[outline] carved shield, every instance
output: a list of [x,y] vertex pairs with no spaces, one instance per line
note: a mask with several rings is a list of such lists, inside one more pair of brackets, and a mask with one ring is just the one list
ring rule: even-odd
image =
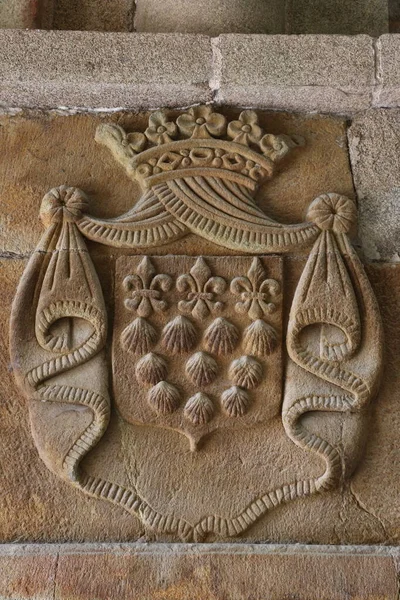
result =
[[113,357],[114,401],[126,421],[172,428],[187,434],[194,449],[202,438],[216,429],[245,427],[267,422],[279,414],[282,400],[282,259],[276,256],[246,257],[138,257],[121,257],[117,263],[115,323],[113,333]]
[[[32,432],[41,457],[53,472],[89,496],[105,500],[140,518],[152,530],[188,541],[205,539],[209,535],[225,538],[242,534],[266,513],[280,504],[332,489],[355,469],[366,409],[378,389],[382,362],[382,330],[377,303],[360,261],[349,240],[358,213],[354,201],[335,193],[326,193],[312,201],[304,224],[280,224],[261,211],[254,198],[259,185],[274,176],[276,165],[299,141],[263,132],[253,111],[245,111],[232,123],[209,107],[196,107],[170,121],[164,113],[151,114],[146,132],[127,133],[118,125],[102,125],[95,136],[142,187],[142,196],[124,216],[107,220],[91,217],[85,193],[64,186],[50,191],[42,201],[41,215],[46,231],[26,269],[15,298],[11,322],[11,356],[19,386],[30,401]],[[90,459],[94,449],[104,441],[113,409],[126,424],[147,426],[150,435],[175,430],[188,438],[187,452],[173,442],[155,438],[142,456],[137,448],[137,468],[126,466],[127,474],[118,469],[118,459],[111,472],[99,472]],[[114,315],[107,313],[100,282],[83,238],[118,248],[132,249],[134,256],[120,256],[116,262]],[[191,234],[230,250],[230,256],[158,256],[158,248]],[[156,480],[140,473],[143,464],[157,472],[158,456],[169,454],[164,497]],[[201,475],[201,500],[193,501],[185,476],[189,469]],[[340,414],[354,425],[351,436],[334,437]],[[287,256],[300,251],[293,274],[285,279]],[[247,438],[258,446],[251,459],[242,453]],[[246,488],[242,504],[234,501],[236,488]],[[111,354],[108,350],[107,327],[112,322]],[[224,450],[214,453],[225,430]],[[229,485],[218,486],[221,478],[230,476]],[[178,505],[169,503],[181,492]]]

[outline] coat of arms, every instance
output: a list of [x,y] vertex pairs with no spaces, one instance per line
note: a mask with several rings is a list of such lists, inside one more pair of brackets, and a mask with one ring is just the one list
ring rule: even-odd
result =
[[[108,148],[129,176],[139,182],[143,193],[127,214],[106,221],[90,216],[90,201],[80,189],[63,187],[51,190],[43,199],[40,214],[46,230],[24,273],[14,302],[11,326],[11,356],[19,385],[29,399],[33,435],[40,454],[50,470],[90,496],[109,501],[140,517],[153,530],[177,535],[184,540],[204,540],[208,534],[224,537],[239,535],[276,505],[333,488],[354,465],[354,457],[334,444],[325,433],[306,426],[310,413],[342,413],[361,417],[378,388],[382,362],[382,331],[378,306],[358,256],[348,240],[358,216],[355,201],[330,191],[311,202],[305,222],[291,225],[276,222],[261,211],[254,198],[259,185],[274,176],[276,164],[298,144],[296,140],[263,132],[253,111],[245,111],[232,123],[208,106],[191,109],[170,121],[163,111],[151,114],[146,132],[127,133],[116,124],[100,125],[95,140]],[[206,453],[210,438],[222,430],[243,431],[278,419],[288,438],[304,451],[304,459],[315,453],[325,466],[317,478],[299,478],[264,490],[233,516],[199,514],[195,522],[156,507],[136,489],[90,471],[82,463],[107,432],[111,410],[117,410],[125,422],[174,430],[185,436],[192,453]],[[115,304],[112,333],[101,286],[84,238],[109,246],[135,250],[135,255],[117,258],[115,277]],[[191,233],[229,250],[230,256],[158,256],[156,249]],[[301,250],[309,253],[293,299],[286,324],[283,307],[288,306],[284,282],[285,255]]]

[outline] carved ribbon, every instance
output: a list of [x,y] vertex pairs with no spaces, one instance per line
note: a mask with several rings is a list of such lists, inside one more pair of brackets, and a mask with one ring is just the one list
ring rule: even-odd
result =
[[[139,516],[149,527],[167,533],[177,533],[184,541],[203,540],[209,532],[226,537],[239,535],[270,509],[284,502],[330,488],[340,480],[345,468],[352,468],[329,441],[307,430],[302,421],[304,415],[315,411],[361,413],[377,390],[382,362],[382,330],[378,307],[364,270],[346,236],[357,216],[353,201],[333,193],[320,197],[310,207],[307,225],[297,227],[295,239],[286,225],[282,231],[286,251],[299,235],[304,242],[317,238],[297,288],[290,315],[287,342],[289,356],[282,418],[287,435],[301,448],[315,453],[325,461],[326,469],[319,477],[300,480],[271,491],[256,500],[234,518],[207,516],[194,526],[175,516],[158,513],[132,489],[86,474],[81,465],[82,459],[95,447],[107,428],[110,414],[108,375],[104,354],[107,332],[107,317],[100,284],[79,229],[89,237],[111,244],[135,244],[136,234],[131,216],[117,220],[117,230],[112,224],[94,225],[95,220],[83,215],[88,205],[84,194],[74,188],[61,187],[48,193],[42,202],[41,216],[47,230],[29,262],[18,289],[13,307],[11,325],[11,349],[12,363],[19,383],[29,398],[33,434],[41,457],[52,471],[91,496],[108,500]],[[158,213],[155,207],[173,202],[171,187],[149,193],[136,208],[138,215],[142,210],[143,223],[158,223],[173,213]],[[204,202],[205,187],[194,177],[191,190],[182,188],[183,182],[176,183],[175,198],[182,192],[188,198],[200,194]],[[241,250],[271,251],[270,242],[255,235],[248,247],[239,236]],[[226,202],[231,202],[238,230],[240,220],[234,198],[243,200],[244,190],[231,185]],[[42,425],[61,418],[65,424],[64,434],[56,437],[50,428]],[[184,211],[173,209],[180,221],[165,221],[163,227],[187,225]],[[154,229],[147,243],[161,242]],[[259,219],[254,210],[248,212],[250,221]],[[211,195],[216,184],[208,182],[207,193]],[[208,226],[201,233],[212,230]]]
[[308,432],[301,420],[305,414],[315,411],[325,411],[351,413],[362,412],[376,393],[380,380],[383,357],[383,335],[379,309],[374,294],[359,258],[349,242],[347,235],[356,219],[356,207],[352,201],[336,194],[329,194],[318,199],[311,205],[308,216],[318,224],[322,231],[312,250],[296,291],[290,315],[287,342],[288,353],[293,362],[288,368],[283,415],[283,423],[288,436],[300,447],[315,452],[326,461],[326,471],[318,478],[303,482],[303,495],[324,489],[329,489],[338,483],[346,468],[349,472],[352,468],[332,444],[313,433]]
[[[177,532],[184,540],[190,536],[190,526],[183,521],[172,516],[160,515],[138,496],[137,492],[101,478],[88,475],[81,467],[82,460],[97,444],[107,429],[110,416],[110,401],[108,391],[108,370],[104,354],[107,332],[107,316],[99,280],[76,223],[86,205],[86,197],[78,189],[63,187],[50,191],[44,198],[41,210],[42,220],[48,228],[28,264],[13,303],[11,326],[11,361],[19,384],[29,399],[32,431],[40,456],[50,470],[88,495],[115,503],[128,511],[152,522],[156,520],[165,532]],[[65,423],[64,433],[55,437],[47,423],[62,419]],[[82,408],[88,410],[89,420],[80,414]],[[69,418],[72,410],[78,416],[77,420]],[[80,319],[79,327],[74,327],[74,319]]]
[[353,201],[337,194],[326,194],[315,200],[310,207],[307,217],[319,227],[320,234],[312,250],[298,285],[291,309],[287,337],[287,348],[291,359],[287,369],[282,417],[285,430],[289,438],[302,449],[315,453],[325,461],[326,469],[319,477],[296,480],[258,498],[233,519],[207,517],[198,524],[195,531],[198,539],[202,539],[209,533],[227,536],[241,534],[271,509],[286,502],[330,489],[339,483],[341,478],[355,467],[350,457],[345,456],[328,440],[308,430],[301,420],[307,413],[320,412],[362,413],[377,391],[381,375],[383,356],[383,333],[379,310],[374,294],[359,258],[346,237],[356,220],[356,207]]

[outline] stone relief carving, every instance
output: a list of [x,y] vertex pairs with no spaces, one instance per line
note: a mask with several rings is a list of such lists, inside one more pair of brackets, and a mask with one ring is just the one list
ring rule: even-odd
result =
[[[236,274],[251,272],[255,263],[267,293],[270,285],[278,290],[282,276],[282,258],[265,256],[255,259],[248,257],[201,257],[166,256],[152,258],[152,262],[168,281],[176,282],[164,294],[167,310],[152,313],[147,319],[136,319],[130,324],[130,314],[126,311],[125,284],[132,276],[126,273],[137,273],[147,258],[135,257],[121,257],[117,262],[115,321],[113,356],[115,403],[119,411],[128,422],[163,426],[180,431],[188,437],[192,448],[199,448],[200,441],[214,431],[239,428],[267,421],[280,410],[282,366],[281,334],[282,326],[282,300],[278,295],[270,326],[264,321],[269,341],[273,331],[275,345],[272,352],[258,352],[251,347],[254,334],[248,332],[249,320],[247,311],[237,312],[237,299],[229,283],[237,281]],[[273,275],[274,279],[267,279],[267,273]],[[125,343],[128,331],[129,344]],[[132,385],[137,389],[133,396]],[[236,413],[241,419],[232,418]],[[260,336],[264,340],[264,329]],[[148,382],[152,385],[139,385]]]
[[[105,221],[91,216],[88,197],[80,190],[63,186],[50,191],[43,199],[40,215],[46,230],[23,275],[14,302],[11,321],[11,357],[18,384],[29,400],[32,431],[38,451],[49,469],[88,495],[111,502],[140,517],[147,527],[189,541],[206,539],[209,534],[224,537],[240,535],[275,506],[333,488],[356,466],[355,450],[343,451],[305,419],[313,412],[362,416],[378,389],[382,365],[383,340],[379,309],[361,263],[349,240],[357,215],[355,201],[330,192],[312,201],[305,223],[289,225],[276,222],[261,211],[253,198],[260,184],[274,176],[276,165],[299,141],[263,132],[253,111],[245,111],[232,123],[208,106],[192,108],[171,121],[163,111],[152,114],[145,133],[127,133],[117,124],[99,126],[95,139],[107,147],[129,176],[139,182],[144,193],[126,215]],[[314,454],[326,464],[317,477],[299,479],[263,490],[246,506],[238,506],[235,516],[199,514],[196,522],[157,508],[134,485],[124,486],[90,472],[84,460],[108,429],[111,410],[108,361],[106,355],[108,317],[100,283],[83,238],[119,248],[146,249],[146,255],[119,257],[116,267],[116,290],[112,348],[113,403],[125,422],[172,429],[186,435],[192,452],[206,452],[209,437],[226,429],[232,432],[261,425],[280,416],[287,437],[304,451],[304,460]],[[155,256],[151,250],[185,236],[190,232],[241,254],[224,257]],[[291,305],[286,333],[282,330],[285,293],[284,254],[309,249],[309,254]],[[288,354],[283,378],[283,343]]]

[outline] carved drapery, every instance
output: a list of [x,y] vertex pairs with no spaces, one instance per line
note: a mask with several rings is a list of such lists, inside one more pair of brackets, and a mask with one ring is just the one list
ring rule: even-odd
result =
[[[200,107],[180,116],[177,125],[158,113],[152,116],[146,134],[127,134],[118,126],[101,126],[96,139],[109,147],[130,176],[139,179],[144,194],[131,211],[117,219],[101,220],[89,216],[87,197],[77,189],[64,187],[52,190],[43,200],[40,216],[47,229],[26,268],[14,301],[11,324],[11,356],[19,385],[30,401],[32,430],[41,457],[53,472],[91,496],[106,499],[139,516],[146,525],[160,532],[177,534],[184,540],[203,540],[210,533],[225,537],[239,535],[269,510],[284,502],[332,488],[354,468],[354,460],[305,425],[302,417],[313,412],[362,414],[377,391],[382,363],[382,329],[377,304],[361,263],[347,238],[356,222],[355,202],[337,194],[324,194],[311,204],[305,224],[284,225],[271,220],[258,208],[252,196],[259,183],[273,176],[275,164],[296,144],[288,138],[263,134],[252,111],[244,111],[239,120],[229,124],[209,109]],[[152,248],[181,237],[190,232],[245,254],[285,253],[312,246],[293,300],[287,334],[288,367],[286,371],[282,420],[287,436],[303,450],[318,454],[326,463],[325,471],[316,478],[302,479],[264,492],[232,518],[215,515],[200,518],[197,524],[156,510],[134,490],[85,472],[80,463],[106,433],[110,415],[109,380],[106,358],[107,316],[101,286],[82,237],[115,247]],[[236,298],[236,311],[249,314],[251,320],[262,324],[267,308],[265,290],[258,287],[256,269],[228,285],[212,278],[204,261],[180,280],[181,291],[190,293],[180,307],[200,317],[215,311],[214,293],[229,290]],[[167,274],[155,287],[147,280],[152,266],[144,261],[140,282],[137,275],[125,284],[133,292],[125,306],[142,311],[138,318],[145,319],[155,307],[165,307],[159,291],[171,289]],[[50,424],[62,414],[62,409],[71,404],[82,408],[81,418],[66,418],[64,435],[54,436]],[[44,420],[50,425],[45,436],[39,426]],[[207,275],[199,288],[197,280],[206,271]],[[208,360],[203,352],[195,360]],[[225,404],[232,400],[225,394]]]

